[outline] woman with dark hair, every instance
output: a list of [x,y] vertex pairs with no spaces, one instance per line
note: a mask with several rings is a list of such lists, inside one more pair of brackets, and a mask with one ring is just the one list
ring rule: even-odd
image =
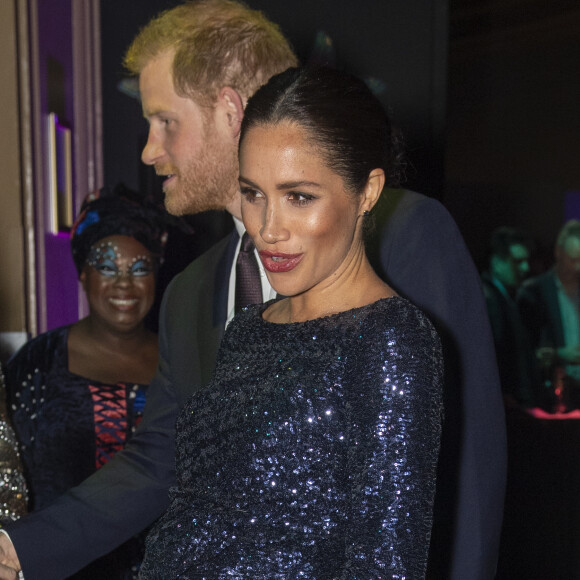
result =
[[[144,320],[154,301],[156,273],[164,244],[164,213],[154,206],[144,203],[138,195],[119,185],[113,192],[105,189],[86,198],[71,233],[72,256],[89,306],[88,316],[73,324],[51,330],[29,341],[11,358],[6,367],[6,383],[14,428],[20,443],[32,510],[41,509],[93,473],[124,446],[137,426],[144,407],[147,387],[155,372],[158,354],[157,336],[146,328]],[[73,578],[135,578],[142,555],[142,542],[135,539],[81,571]]]
[[226,330],[211,383],[191,398],[177,420],[177,487],[171,491],[171,506],[149,534],[141,578],[222,578],[283,579],[423,578],[426,571],[441,423],[442,358],[438,336],[426,316],[378,278],[365,256],[362,228],[396,165],[396,148],[389,120],[381,105],[360,80],[332,70],[291,69],[271,79],[248,103],[240,136],[240,181],[244,224],[257,249],[272,286],[284,299],[242,309]]

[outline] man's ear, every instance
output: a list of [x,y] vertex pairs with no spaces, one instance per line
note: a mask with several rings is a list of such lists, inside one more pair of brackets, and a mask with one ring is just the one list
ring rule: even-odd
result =
[[222,110],[224,115],[226,125],[231,132],[233,136],[237,138],[239,135],[244,112],[244,102],[241,96],[236,90],[231,87],[226,86],[221,89],[218,95],[218,103]]
[[366,211],[370,212],[378,200],[385,185],[385,174],[383,169],[378,168],[371,171],[367,180],[362,197],[360,207],[361,211]]

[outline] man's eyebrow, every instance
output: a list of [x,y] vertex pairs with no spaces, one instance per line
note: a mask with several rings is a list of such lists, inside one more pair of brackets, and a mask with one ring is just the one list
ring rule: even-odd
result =
[[169,111],[159,108],[156,107],[148,111],[144,109],[142,110],[143,114],[143,115],[146,119],[151,118],[157,116],[161,116],[168,115]]

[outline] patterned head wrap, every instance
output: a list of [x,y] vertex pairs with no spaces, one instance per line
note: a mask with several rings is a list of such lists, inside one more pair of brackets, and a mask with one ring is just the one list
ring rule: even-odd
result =
[[114,235],[122,235],[134,238],[150,251],[157,259],[161,260],[167,236],[167,215],[165,211],[147,200],[141,195],[126,188],[123,184],[119,184],[114,189],[104,188],[88,195],[83,202],[80,212],[71,230],[70,238],[73,259],[79,276],[83,268],[91,247],[101,239]]

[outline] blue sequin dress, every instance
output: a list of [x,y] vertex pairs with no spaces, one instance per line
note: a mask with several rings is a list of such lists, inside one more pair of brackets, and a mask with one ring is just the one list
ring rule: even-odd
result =
[[442,411],[442,363],[439,339],[427,318],[407,301],[397,296],[342,313],[301,323],[275,324],[262,320],[263,304],[244,309],[226,329],[212,382],[187,403],[177,421],[177,485],[170,493],[171,505],[149,534],[140,577],[144,579],[250,579],[255,580],[424,578],[431,526]]

